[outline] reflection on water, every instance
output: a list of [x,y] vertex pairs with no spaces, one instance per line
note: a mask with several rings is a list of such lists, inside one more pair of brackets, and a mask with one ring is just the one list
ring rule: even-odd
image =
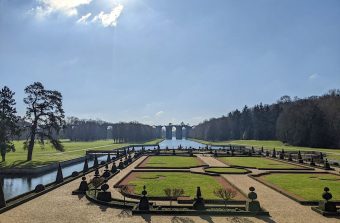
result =
[[[35,189],[36,185],[41,184],[45,185],[54,182],[56,178],[57,171],[55,170],[36,176],[25,176],[21,177],[17,176],[6,176],[1,179],[3,187],[6,200]],[[173,139],[171,140],[164,140],[159,144],[161,149],[165,149],[167,147],[171,149],[176,148],[181,145],[183,147],[195,147],[193,148],[203,147],[204,145],[193,141],[184,139],[180,140]],[[73,171],[78,171],[78,172],[82,171],[83,167],[83,162],[75,164],[73,164],[67,167],[63,167],[63,176],[66,177],[71,175]],[[99,162],[102,161],[106,161],[107,156],[98,157]],[[93,160],[89,160],[89,167],[93,167]],[[141,149],[141,147],[134,148],[137,150]],[[147,150],[151,147],[146,147]]]
[[174,138],[171,140],[165,140],[163,141],[159,144],[161,149],[165,149],[167,146],[170,149],[177,148],[181,145],[183,148],[188,147],[199,148],[197,147],[202,147],[206,146],[202,144],[197,142],[185,139],[179,140]]
[[[14,197],[24,193],[35,189],[36,185],[41,184],[45,185],[54,182],[56,178],[57,170],[47,172],[41,175],[33,176],[24,176],[20,177],[16,176],[10,176],[0,177],[2,182],[5,198],[7,200]],[[83,162],[74,164],[67,167],[63,167],[63,177],[67,177],[71,175],[74,170],[79,172],[83,170]],[[101,156],[103,157],[98,157],[98,161],[106,161],[107,156]],[[93,167],[93,159],[88,161],[89,167]]]

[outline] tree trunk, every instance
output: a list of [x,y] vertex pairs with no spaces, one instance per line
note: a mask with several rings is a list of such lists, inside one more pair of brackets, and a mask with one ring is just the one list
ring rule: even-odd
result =
[[1,154],[2,158],[2,162],[5,162],[5,154]]
[[34,124],[32,126],[30,139],[28,147],[28,150],[27,161],[31,161],[32,160],[33,150],[35,142],[35,138],[36,132],[37,124],[35,121]]

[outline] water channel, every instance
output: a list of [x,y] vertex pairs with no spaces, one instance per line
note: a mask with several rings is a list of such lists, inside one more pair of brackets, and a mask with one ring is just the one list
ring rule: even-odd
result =
[[[49,171],[44,173],[40,175],[30,176],[27,175],[23,176],[0,176],[2,182],[5,198],[7,200],[24,193],[34,190],[37,184],[41,184],[45,185],[54,182],[56,178],[57,170],[52,170],[54,171]],[[186,139],[178,140],[174,138],[171,140],[164,140],[159,144],[161,149],[165,149],[167,147],[171,149],[176,148],[181,145],[183,147],[191,147],[195,148],[202,147],[205,145]],[[67,177],[71,175],[73,171],[81,172],[83,168],[83,162],[73,164],[63,168],[63,176]],[[101,160],[102,161],[106,161],[107,156],[103,156],[98,158],[99,164]],[[93,167],[93,160],[89,160],[89,167]],[[137,150],[142,148],[134,148]]]

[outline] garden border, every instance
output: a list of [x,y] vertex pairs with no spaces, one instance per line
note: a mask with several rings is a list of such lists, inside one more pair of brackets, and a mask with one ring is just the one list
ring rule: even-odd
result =
[[[315,199],[314,201],[300,200],[297,198],[300,196],[296,195],[294,197],[293,193],[291,194],[287,191],[276,186],[264,180],[260,179],[260,177],[264,175],[275,174],[283,174],[287,173],[292,174],[329,174],[339,176],[338,174],[335,174],[327,172],[311,172],[303,171],[298,172],[286,171],[270,171],[266,172],[257,174],[253,174],[247,175],[251,178],[263,184],[268,187],[285,196],[289,198],[302,205],[307,206],[315,206],[319,204],[319,201],[321,201],[321,199],[317,201]],[[332,201],[335,202],[337,206],[340,205],[340,201]]]

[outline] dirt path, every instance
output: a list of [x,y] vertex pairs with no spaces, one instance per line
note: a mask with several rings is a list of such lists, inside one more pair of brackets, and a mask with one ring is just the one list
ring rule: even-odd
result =
[[272,222],[297,223],[295,222],[304,223],[334,223],[340,221],[333,218],[326,218],[322,216],[311,210],[310,206],[304,206],[290,199],[270,188],[260,183],[245,175],[238,176],[234,175],[221,175],[235,185],[241,190],[248,194],[250,186],[255,186],[261,206],[268,210],[272,218]]

